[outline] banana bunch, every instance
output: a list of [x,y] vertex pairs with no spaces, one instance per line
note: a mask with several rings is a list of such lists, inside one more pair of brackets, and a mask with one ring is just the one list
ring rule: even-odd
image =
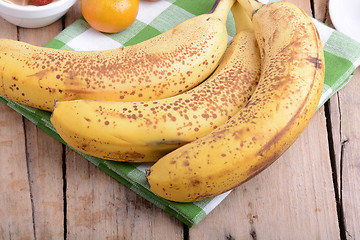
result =
[[306,127],[317,109],[322,90],[324,78],[324,59],[322,47],[317,30],[309,17],[299,8],[289,2],[277,2],[265,5],[253,0],[238,0],[252,22],[254,31],[261,54],[261,76],[257,87],[249,100],[243,108],[228,121],[208,134],[167,154],[153,165],[147,172],[147,180],[152,191],[160,196],[173,201],[184,202],[196,201],[217,195],[236,187],[257,174],[276,160],[298,137]]
[[207,134],[221,125],[239,111],[246,103],[254,91],[259,80],[261,71],[260,54],[255,37],[251,29],[251,25],[242,20],[243,14],[239,14],[240,9],[236,4],[233,9],[237,31],[236,35],[232,40],[219,66],[212,76],[198,86],[184,93],[171,97],[159,100],[136,102],[115,102],[95,100],[77,100],[57,102],[53,110],[51,121],[59,134],[70,146],[86,154],[110,160],[138,162],[154,162],[169,152]]
[[164,33],[153,38],[135,45],[113,50],[101,51],[70,51],[45,48],[7,39],[0,39],[0,95],[20,103],[40,109],[51,111],[54,105],[54,100],[60,101],[78,99],[98,99],[116,101],[142,101],[165,98],[179,94],[192,88],[208,77],[217,67],[226,49],[228,42],[226,24],[228,14],[235,0],[216,0],[211,12],[190,19]]
[[[209,13],[189,20],[161,35],[138,45],[117,50],[94,52],[70,52],[40,48],[22,43],[0,40],[0,94],[13,100],[44,109],[51,110],[54,100],[58,100],[54,106],[51,121],[62,138],[72,147],[84,153],[109,160],[135,162],[155,162],[147,172],[147,178],[151,191],[166,199],[181,202],[197,201],[217,195],[236,187],[260,172],[272,163],[294,142],[307,126],[316,111],[321,94],[324,80],[324,55],[319,35],[309,16],[293,4],[283,1],[264,5],[254,0],[217,0]],[[225,21],[231,8],[234,15],[237,33],[223,56],[227,41]],[[200,84],[220,63],[212,75]]]

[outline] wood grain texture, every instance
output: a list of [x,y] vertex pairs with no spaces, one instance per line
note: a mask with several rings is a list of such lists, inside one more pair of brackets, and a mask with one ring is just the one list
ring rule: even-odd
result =
[[[327,109],[328,132],[329,140],[331,143],[329,151],[330,151],[333,168],[334,189],[336,193],[336,196],[338,204],[338,210],[339,218],[342,218],[341,187],[341,163],[342,147],[344,140],[341,135],[341,115],[339,103],[339,91],[333,95],[329,101],[325,104]],[[333,28],[334,28],[328,11],[327,10],[324,23]],[[344,225],[341,222],[340,225]]]
[[169,215],[116,181],[91,163],[72,150],[67,149],[66,175],[67,183],[67,233],[68,239],[163,239],[164,235],[168,239],[183,239],[183,234],[182,223],[173,218],[169,217]]
[[[183,224],[158,208],[112,178],[88,161],[73,151],[66,149],[66,217],[67,239],[160,239],[167,235],[169,239],[183,239]],[[65,25],[69,25],[81,16],[80,5],[80,0],[74,6],[67,14],[64,20]]]
[[328,0],[313,0],[313,17],[322,22],[325,22],[328,16]]
[[[37,239],[59,239],[64,237],[63,190],[62,161],[62,155],[63,149],[62,144],[54,139],[29,121],[27,119],[25,122],[26,141],[26,145],[28,160],[28,168],[30,183],[30,189],[32,197],[35,235]],[[62,24],[61,19],[48,26],[36,29],[29,29],[19,28],[18,33],[18,39],[38,46],[43,46],[48,42],[62,30]]]
[[[300,137],[283,156],[278,159],[274,164],[254,178],[236,189],[208,216],[196,226],[190,229],[190,239],[324,239],[340,239],[340,233],[337,219],[336,202],[333,184],[326,127],[326,121],[323,107],[315,115],[308,127]],[[309,14],[312,14],[312,7],[309,1],[291,0]]]
[[77,0],[77,1],[72,8],[70,8],[66,15],[64,19],[65,27],[69,26],[70,25],[80,18],[82,16],[81,7],[81,0]]
[[[327,117],[323,107],[316,114],[307,129],[289,150],[271,166],[260,174],[235,190],[214,210],[197,225],[191,228],[184,227],[182,223],[156,207],[110,177],[88,161],[69,149],[64,152],[62,146],[30,122],[4,104],[0,103],[0,191],[0,239],[163,239],[356,239],[360,238],[360,228],[357,220],[360,216],[360,191],[358,183],[360,179],[360,169],[358,161],[360,153],[360,132],[359,128],[360,112],[357,108],[360,102],[359,91],[360,70],[358,70],[350,83],[330,100],[326,107]],[[63,19],[47,27],[38,29],[26,29],[18,28],[0,18],[0,38],[18,39],[40,46],[45,44],[67,26],[80,17],[80,0],[76,4]],[[291,0],[317,19],[331,25],[327,0]]]
[[[360,189],[359,185],[360,175],[359,155],[360,149],[360,137],[359,128],[360,112],[357,106],[360,101],[359,93],[360,85],[360,69],[358,68],[349,83],[332,97],[328,103],[330,128],[329,131],[332,143],[332,148],[335,183],[337,194],[339,221],[341,228],[341,234],[343,239],[356,239],[360,238],[360,230],[358,220],[360,217]],[[329,13],[327,12],[325,23],[333,27]]]
[[[24,126],[22,116],[1,102],[0,107],[0,163],[1,161],[0,173],[0,239],[34,239],[34,233],[32,211],[32,199],[31,199],[27,166]],[[4,38],[17,39],[17,28],[1,18],[0,21],[0,38]]]
[[[360,69],[358,69],[351,82],[339,95],[341,118],[341,139],[342,153],[340,161],[340,167],[339,171],[341,175],[341,198],[344,217],[344,223],[346,238],[349,239],[360,239],[360,233],[359,222],[360,214],[360,185],[357,183],[360,183],[360,130],[359,126],[360,118],[360,109],[353,106],[359,106],[360,102],[359,92],[360,86],[359,82],[360,78]],[[347,104],[351,102],[351,105]]]
[[0,156],[1,161],[0,176],[0,217],[0,239],[33,239],[34,237],[33,221],[32,216],[32,203],[30,194],[29,183],[27,168],[26,154],[23,121],[21,116],[1,102],[0,105],[0,123],[2,127],[0,129]]
[[241,186],[231,193],[229,197],[198,225],[190,229],[190,239],[209,239],[213,236],[217,239],[224,239],[233,237],[229,239],[339,239],[339,232],[336,211],[335,197],[331,175],[331,168],[328,154],[325,120],[323,114],[323,109],[320,109],[306,130],[284,155],[278,159],[275,163],[257,176]]
[[62,165],[62,145],[43,131],[27,120],[25,121],[26,137],[26,144],[28,159],[28,169],[30,182],[30,186],[33,204],[33,213],[36,236],[39,239],[59,239],[64,237],[64,222],[63,199],[63,188]]
[[351,81],[331,99],[330,104],[332,131],[332,136],[334,144],[334,153],[337,176],[339,205],[339,210],[343,218],[343,227],[344,234],[347,239],[358,239],[360,236],[360,231],[358,221],[360,214],[360,188],[359,184],[360,178],[360,166],[359,162],[360,154],[360,132],[359,128],[360,116],[360,110],[356,107],[360,102],[360,98],[358,93],[360,88],[359,79],[360,81],[360,69],[357,69],[355,74]]
[[295,0],[287,0],[287,2],[290,2],[295,4],[303,10],[310,16],[312,16],[313,10],[312,11],[311,1]]

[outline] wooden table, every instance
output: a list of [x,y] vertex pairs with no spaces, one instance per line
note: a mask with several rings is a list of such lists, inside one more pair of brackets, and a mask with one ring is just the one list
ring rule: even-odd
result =
[[[25,118],[0,102],[0,239],[170,239],[340,239],[360,239],[360,160],[360,93],[360,72],[358,68],[355,75],[349,84],[335,95],[325,106],[319,109],[307,129],[290,149],[275,163],[259,175],[236,189],[214,210],[196,226],[189,228],[176,219],[151,204],[107,175],[96,167],[46,134]],[[40,29],[21,29],[0,18],[0,37],[16,39],[38,45],[44,45],[81,15],[79,1],[62,19],[51,25]],[[317,19],[331,25],[328,9],[328,0],[291,0]]]

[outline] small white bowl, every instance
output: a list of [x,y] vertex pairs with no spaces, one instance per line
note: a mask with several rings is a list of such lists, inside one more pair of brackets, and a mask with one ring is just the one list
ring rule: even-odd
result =
[[73,6],[77,0],[60,0],[52,2],[46,5],[40,6],[22,6],[13,4],[0,0],[0,14],[4,19],[13,24],[21,27],[28,28],[37,28],[45,26],[50,24],[56,21],[62,17],[69,9],[69,8]]
[[356,41],[360,42],[360,0],[329,0],[329,11],[332,22],[335,28],[339,31],[347,35]]

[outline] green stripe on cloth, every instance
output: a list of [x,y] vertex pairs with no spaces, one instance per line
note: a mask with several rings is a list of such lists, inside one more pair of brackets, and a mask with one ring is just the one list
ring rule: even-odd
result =
[[[164,32],[170,29],[184,21],[193,17],[195,17],[196,16],[179,7],[175,5],[171,5],[165,10],[156,18],[150,23],[150,25],[161,32]],[[167,16],[171,16],[171,21],[169,21],[169,17]]]
[[76,37],[90,28],[89,24],[82,18],[80,18],[73,24],[66,28],[51,41],[45,46],[48,46],[54,44],[51,42],[55,41],[59,41],[63,43],[64,43],[64,45]]
[[141,21],[135,20],[136,21],[132,24],[131,28],[128,28],[121,32],[112,34],[108,34],[107,36],[111,38],[116,41],[117,41],[125,46],[129,45],[128,44],[127,42],[131,39],[138,35],[140,31],[142,31],[147,25]]
[[[134,24],[122,32],[113,34],[102,34],[92,29],[83,18],[78,19],[47,44],[46,47],[71,50],[78,50],[88,46],[93,48],[100,47],[114,48],[114,46],[129,46],[153,37],[171,28],[181,22],[196,15],[208,12],[211,8],[214,1],[202,0],[193,1],[187,0],[168,0],[170,1],[140,2],[140,12],[147,14],[138,17]],[[166,200],[151,192],[145,178],[145,170],[150,164],[137,164],[114,162],[105,160],[79,153],[85,158],[118,181],[150,202],[175,217],[189,226],[199,223],[210,212],[226,197],[228,192],[219,196],[194,203],[177,203]],[[319,22],[314,20],[323,42],[324,47],[326,76],[324,88],[319,107],[321,106],[350,80],[356,67],[360,64],[360,44]],[[38,126],[51,136],[65,144],[50,122],[50,112],[42,111],[13,102],[0,96],[2,101]],[[227,23],[229,39],[235,35],[234,21],[230,12]],[[100,42],[104,46],[98,46]]]
[[353,40],[347,36],[341,33],[314,19],[313,20],[319,32],[323,45],[325,60],[325,76],[324,87],[318,108],[319,108],[328,100],[338,91],[348,83],[353,75],[355,70],[360,64],[360,43]]
[[[354,70],[353,63],[345,58],[339,57],[329,52],[324,51],[324,53],[326,65],[325,66],[326,84],[329,86],[335,86],[337,83],[339,79],[345,80],[343,78],[349,77],[348,76],[349,72],[351,74]],[[332,67],[336,64],[339,64],[345,67],[343,68],[348,70],[349,71],[345,71],[342,69]]]
[[148,25],[143,29],[136,35],[123,45],[126,46],[128,46],[136,44],[142,42],[158,35],[162,33],[158,30],[149,25]]
[[54,39],[50,41],[46,46],[46,47],[50,48],[61,49],[65,44],[65,43],[57,39]]
[[325,51],[333,54],[346,59],[350,61],[351,62],[355,62],[359,59],[360,55],[359,43],[356,42],[352,40],[347,36],[344,35],[337,31],[334,31],[329,38],[324,46]]
[[194,15],[200,15],[208,12],[211,10],[214,1],[202,0],[193,1],[185,0],[178,0],[174,2],[174,5],[176,5]]

